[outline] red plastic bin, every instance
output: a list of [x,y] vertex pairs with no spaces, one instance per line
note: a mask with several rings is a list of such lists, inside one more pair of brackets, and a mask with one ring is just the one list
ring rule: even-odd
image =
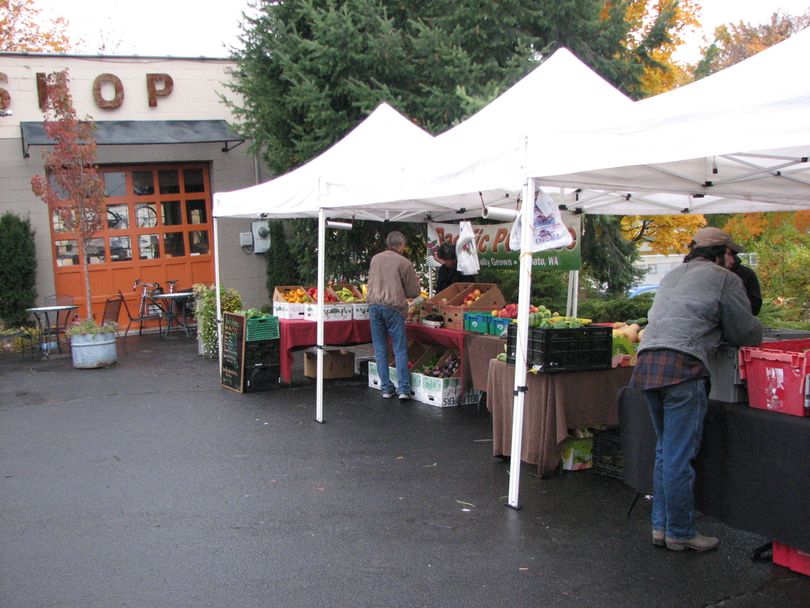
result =
[[772,560],[774,564],[786,567],[795,572],[810,576],[810,554],[799,550],[779,542],[773,540],[772,545]]
[[810,357],[806,351],[810,349],[810,339],[767,342],[757,347],[740,347],[740,376],[747,381],[748,402],[751,407],[797,416],[810,416]]

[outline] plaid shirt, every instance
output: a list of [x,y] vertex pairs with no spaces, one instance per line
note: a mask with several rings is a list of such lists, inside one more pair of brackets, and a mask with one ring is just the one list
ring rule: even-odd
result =
[[643,390],[654,389],[672,385],[700,377],[709,377],[710,373],[704,364],[697,358],[678,351],[666,349],[644,350],[638,356],[629,385],[630,387]]

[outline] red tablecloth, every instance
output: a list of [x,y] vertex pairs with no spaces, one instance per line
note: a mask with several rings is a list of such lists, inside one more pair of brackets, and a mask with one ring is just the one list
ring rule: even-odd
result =
[[[285,382],[290,383],[292,376],[293,350],[316,345],[317,323],[312,321],[279,319],[280,339],[280,377]],[[328,321],[324,323],[324,339],[325,345],[352,345],[372,342],[369,320],[353,320],[351,321]]]

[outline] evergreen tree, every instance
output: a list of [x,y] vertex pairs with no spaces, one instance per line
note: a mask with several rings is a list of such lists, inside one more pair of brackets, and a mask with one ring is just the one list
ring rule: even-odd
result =
[[[650,51],[667,41],[676,14],[673,0],[660,3],[643,31],[631,32],[633,24],[626,18],[631,0],[408,0],[256,0],[257,13],[243,21],[241,40],[244,48],[233,51],[239,67],[232,89],[242,98],[241,106],[231,105],[241,133],[252,140],[255,151],[262,151],[269,166],[279,174],[290,170],[323,152],[373,111],[382,102],[387,102],[431,133],[443,132],[490,102],[562,45],[624,91],[639,96],[640,79],[646,67],[655,62]],[[351,276],[367,261],[379,227],[361,228],[329,237],[330,274]],[[291,253],[299,267],[311,273],[315,239],[311,220],[289,223]]]
[[638,253],[633,242],[624,238],[621,231],[620,218],[616,216],[598,215],[586,215],[582,243],[583,270],[594,281],[612,295],[622,295],[643,276],[643,272],[635,268],[632,263],[638,259]]
[[7,211],[0,218],[0,291],[4,295],[0,301],[0,319],[7,327],[15,327],[24,325],[28,317],[26,309],[34,306],[36,295],[35,282],[37,266],[35,252],[34,232],[28,218],[23,219]]

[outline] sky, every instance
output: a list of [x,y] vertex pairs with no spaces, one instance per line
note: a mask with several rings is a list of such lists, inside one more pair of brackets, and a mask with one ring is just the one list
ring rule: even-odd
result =
[[[84,39],[77,52],[96,55],[103,43],[106,47],[103,54],[188,57],[228,57],[227,46],[238,46],[239,25],[243,11],[249,11],[248,0],[34,0],[35,5],[42,10],[42,16],[64,16],[70,23],[69,34],[73,40]],[[775,10],[795,15],[804,13],[810,8],[810,0],[701,0],[703,31],[689,36],[689,45],[678,53],[678,60],[692,62],[698,59],[704,31],[708,37],[717,25],[741,20],[753,24],[765,23]]]

